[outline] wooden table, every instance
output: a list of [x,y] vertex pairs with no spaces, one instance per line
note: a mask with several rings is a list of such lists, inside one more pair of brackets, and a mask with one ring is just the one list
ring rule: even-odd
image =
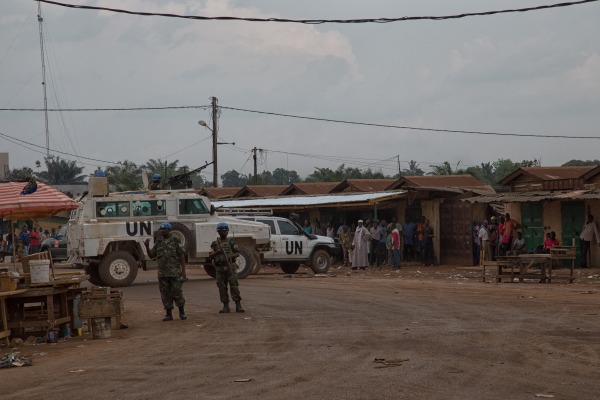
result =
[[[519,278],[521,282],[523,278],[530,278],[535,279],[539,278],[541,282],[546,282],[550,283],[552,278],[552,265],[551,254],[522,254],[518,256],[520,260],[520,274]],[[540,274],[529,272],[529,269],[536,266],[540,266]]]
[[11,333],[8,324],[6,304],[6,298],[11,296],[20,294],[26,291],[26,289],[20,289],[12,291],[4,292],[0,292],[0,311],[1,317],[2,327],[0,331],[0,339],[5,339],[7,346],[10,344],[9,338]]
[[72,316],[68,304],[68,300],[69,286],[63,286],[55,287],[51,286],[26,289],[22,292],[6,298],[6,304],[8,312],[8,328],[12,330],[14,334],[24,336],[26,328],[34,328],[35,331],[45,331],[52,327],[57,327],[63,324],[71,322]]

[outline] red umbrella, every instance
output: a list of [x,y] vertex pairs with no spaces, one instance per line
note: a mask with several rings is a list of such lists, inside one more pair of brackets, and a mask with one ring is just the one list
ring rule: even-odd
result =
[[[7,182],[5,183],[0,183],[0,217],[7,219],[11,219],[11,233],[14,232],[13,221],[20,219],[37,219],[50,217],[62,211],[78,208],[78,203],[58,190],[50,186],[43,183],[36,183],[37,187],[34,189],[27,187],[28,182]],[[15,247],[13,247],[13,263],[15,259]]]
[[46,184],[38,182],[36,191],[29,194],[21,194],[28,182],[8,182],[6,183],[0,183],[0,217],[10,219],[37,219],[51,217],[59,212],[77,208],[78,206],[77,202],[58,190]]

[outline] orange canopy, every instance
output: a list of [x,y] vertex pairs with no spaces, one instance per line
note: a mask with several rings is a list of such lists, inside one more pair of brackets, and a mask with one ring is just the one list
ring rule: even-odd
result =
[[43,183],[37,182],[37,189],[34,193],[23,195],[21,193],[28,182],[8,182],[4,183],[0,183],[0,217],[7,219],[35,219],[46,218],[54,215],[62,211],[78,208],[78,203],[58,190],[50,186]]

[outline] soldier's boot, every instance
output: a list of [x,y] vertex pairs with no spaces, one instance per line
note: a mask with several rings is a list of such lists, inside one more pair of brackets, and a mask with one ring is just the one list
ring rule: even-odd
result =
[[166,315],[165,316],[162,320],[163,321],[171,321],[173,320],[172,311],[171,309],[167,309],[166,311]]
[[187,317],[184,310],[184,306],[179,306],[179,318],[182,320],[186,320],[187,318]]
[[239,300],[235,302],[236,306],[236,312],[239,313],[243,313],[246,311],[242,308],[241,301],[240,302]]
[[223,308],[218,312],[220,313],[229,313],[230,311],[229,303],[225,303],[225,301],[223,304]]

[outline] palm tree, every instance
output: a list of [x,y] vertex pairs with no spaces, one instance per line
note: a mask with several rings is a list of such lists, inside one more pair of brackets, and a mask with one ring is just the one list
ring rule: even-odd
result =
[[62,159],[59,157],[51,156],[46,158],[45,157],[45,162],[47,170],[37,173],[36,176],[43,182],[53,185],[62,185],[83,183],[87,175],[82,175],[83,167],[77,166],[76,161]]
[[422,176],[426,173],[420,168],[419,169],[420,164],[419,164],[414,160],[410,160],[409,162],[409,166],[406,170],[405,168],[402,172],[402,175],[407,176]]
[[138,190],[142,188],[142,168],[137,166],[134,162],[126,160],[115,166],[107,167],[105,172],[108,178],[109,186],[111,191],[118,191]]
[[159,159],[150,159],[142,168],[151,175],[157,173],[161,175],[165,179],[174,175],[178,173],[180,168],[178,166],[179,160],[176,160],[165,165],[165,163]]

